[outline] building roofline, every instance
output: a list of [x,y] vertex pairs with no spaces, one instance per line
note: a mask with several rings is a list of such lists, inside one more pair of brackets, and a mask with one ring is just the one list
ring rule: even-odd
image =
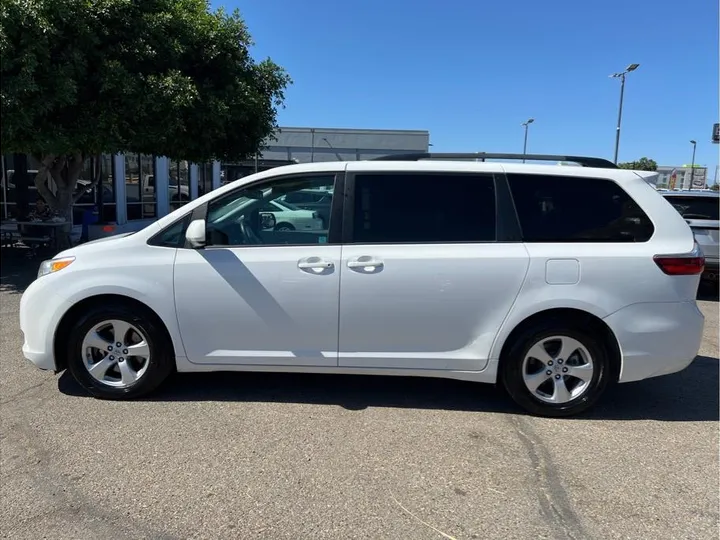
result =
[[387,129],[369,129],[347,128],[312,127],[287,126],[279,126],[278,131],[292,131],[311,132],[313,129],[315,132],[330,133],[341,133],[364,134],[384,133],[385,134],[402,134],[406,135],[410,134],[417,135],[429,135],[429,130],[409,130]]
[[[684,165],[658,165],[658,169],[662,168],[671,169],[688,169],[688,170],[692,168],[690,164],[686,164]],[[695,164],[694,169],[703,168],[708,169],[709,167],[705,165]]]

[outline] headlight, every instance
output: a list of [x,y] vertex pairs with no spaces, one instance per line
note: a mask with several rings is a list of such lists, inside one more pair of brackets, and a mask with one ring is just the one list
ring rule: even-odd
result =
[[43,261],[40,265],[38,272],[38,278],[43,276],[49,274],[59,271],[68,266],[75,260],[75,257],[65,257],[61,258]]

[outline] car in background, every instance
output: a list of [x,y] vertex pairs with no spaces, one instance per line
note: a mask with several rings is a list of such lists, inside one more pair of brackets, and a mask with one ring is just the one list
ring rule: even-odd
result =
[[670,191],[661,193],[684,218],[693,231],[696,240],[705,255],[705,269],[702,275],[703,280],[714,282],[717,286],[719,267],[719,240],[720,218],[719,213],[720,193],[712,191],[691,191]]
[[273,215],[274,231],[281,231],[310,230],[320,230],[325,228],[323,220],[319,217],[318,212],[310,210],[304,210],[284,201],[274,200],[270,200],[260,208],[260,212]]
[[293,192],[287,194],[282,197],[280,202],[284,204],[290,204],[299,209],[310,210],[316,211],[327,229],[330,219],[330,212],[333,194],[333,189],[304,189]]

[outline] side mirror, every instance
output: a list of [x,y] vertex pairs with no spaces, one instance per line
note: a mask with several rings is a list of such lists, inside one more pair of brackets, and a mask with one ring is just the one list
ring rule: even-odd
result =
[[196,219],[189,224],[186,231],[185,237],[192,248],[196,249],[204,247],[206,244],[206,223],[204,219]]
[[273,229],[276,224],[276,219],[272,213],[268,213],[262,212],[264,213],[260,213],[261,225],[262,229]]

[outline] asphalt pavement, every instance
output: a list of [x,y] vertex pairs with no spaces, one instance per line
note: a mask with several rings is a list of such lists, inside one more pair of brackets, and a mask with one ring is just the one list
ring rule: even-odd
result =
[[699,302],[706,317],[705,337],[699,358],[683,373],[613,387],[589,416],[559,420],[528,417],[492,386],[453,381],[398,378],[264,374],[177,375],[150,399],[130,403],[90,399],[68,376],[40,372],[22,358],[18,311],[21,291],[33,277],[37,264],[3,252],[0,298],[0,537],[18,539],[189,539],[443,539],[701,539],[718,537],[719,504],[718,489],[718,302],[712,298]]

